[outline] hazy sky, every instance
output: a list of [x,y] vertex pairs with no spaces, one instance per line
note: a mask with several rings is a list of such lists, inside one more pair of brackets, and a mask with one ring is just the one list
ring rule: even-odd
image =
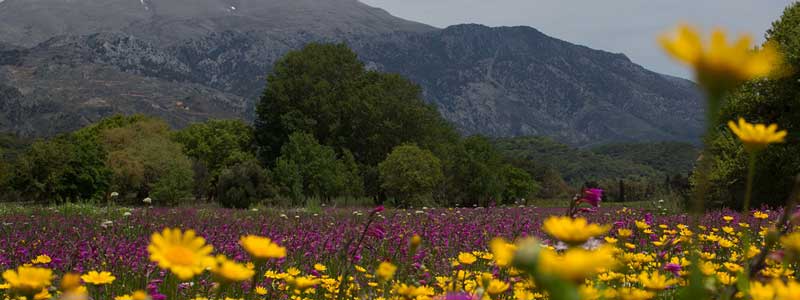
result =
[[360,0],[370,5],[382,8],[397,16],[439,27],[465,23],[475,23],[493,26],[506,26],[525,25],[534,27],[547,34],[570,42],[608,51],[624,53],[636,63],[658,72],[690,78],[691,74],[686,69],[672,61],[663,54],[656,41],[657,36],[672,28],[681,21],[695,24],[706,30],[718,26],[737,33],[750,33],[761,41],[765,32],[773,21],[779,17],[785,7],[795,1],[782,0],[558,0]]

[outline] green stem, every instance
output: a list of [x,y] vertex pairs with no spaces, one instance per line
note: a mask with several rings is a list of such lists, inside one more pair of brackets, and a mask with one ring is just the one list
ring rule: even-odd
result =
[[746,186],[746,190],[743,208],[742,212],[745,214],[749,214],[751,200],[752,196],[753,183],[755,175],[756,161],[756,152],[752,152],[749,156],[749,162],[747,179]]

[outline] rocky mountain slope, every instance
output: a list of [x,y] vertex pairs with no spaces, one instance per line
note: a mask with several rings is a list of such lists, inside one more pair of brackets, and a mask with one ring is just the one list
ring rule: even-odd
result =
[[425,99],[437,105],[444,116],[466,134],[479,133],[493,136],[546,135],[574,145],[590,145],[610,142],[666,140],[695,141],[701,132],[702,110],[699,94],[691,82],[651,72],[631,62],[624,55],[595,50],[556,39],[528,27],[491,28],[478,25],[462,25],[439,29],[393,17],[384,11],[352,0],[6,0],[0,3],[0,129],[26,135],[48,135],[80,127],[109,114],[142,112],[162,116],[177,126],[211,117],[236,117],[249,119],[273,62],[286,52],[314,41],[348,43],[370,68],[403,74],[423,86]]

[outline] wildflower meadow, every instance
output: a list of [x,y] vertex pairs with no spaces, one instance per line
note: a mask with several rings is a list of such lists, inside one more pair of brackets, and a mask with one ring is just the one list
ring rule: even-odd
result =
[[[800,257],[800,215],[795,212],[797,194],[792,194],[784,208],[750,207],[757,157],[767,148],[784,141],[788,133],[778,124],[761,124],[743,119],[730,120],[725,131],[735,136],[750,159],[742,209],[707,210],[703,207],[709,159],[699,159],[693,196],[685,212],[671,213],[640,208],[604,207],[603,189],[585,189],[559,207],[516,205],[463,208],[324,208],[316,210],[267,208],[243,210],[215,208],[156,207],[148,197],[143,206],[129,208],[112,206],[87,210],[70,206],[8,209],[0,212],[0,267],[3,271],[0,299],[155,299],[627,299],[800,299],[800,283],[796,279]],[[716,117],[726,94],[746,81],[772,76],[780,71],[783,57],[772,43],[755,49],[751,37],[743,36],[730,40],[721,29],[706,36],[693,26],[680,25],[674,33],[666,34],[659,40],[668,54],[695,70],[697,83],[706,91],[709,123],[708,140],[718,133]]]

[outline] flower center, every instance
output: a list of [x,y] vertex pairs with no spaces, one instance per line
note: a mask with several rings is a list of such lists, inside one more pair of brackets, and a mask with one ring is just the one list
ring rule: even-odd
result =
[[194,258],[193,252],[185,247],[179,246],[175,246],[177,247],[172,247],[166,251],[165,256],[170,262],[177,265],[181,265],[186,266],[193,265],[195,261]]

